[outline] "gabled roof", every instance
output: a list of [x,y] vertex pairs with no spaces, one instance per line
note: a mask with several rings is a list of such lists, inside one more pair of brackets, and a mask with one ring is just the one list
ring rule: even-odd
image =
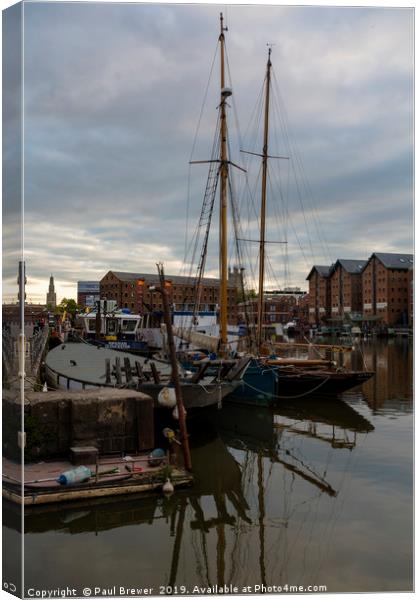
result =
[[[160,281],[158,274],[135,273],[131,272],[122,272],[111,270],[107,273],[111,273],[121,280],[129,282],[134,280],[143,279],[150,283],[159,283]],[[170,275],[166,275],[165,278],[173,283],[188,285],[194,285],[195,282],[194,277]],[[219,279],[215,278],[203,278],[202,281],[203,285],[219,285]]]
[[382,253],[373,253],[369,260],[369,261],[375,256],[386,268],[393,269],[404,269],[402,270],[412,269],[414,265],[414,261],[413,254]]
[[123,281],[131,281],[135,279],[141,279],[145,277],[141,274],[132,272],[122,272],[110,270],[112,271],[109,271],[119,279]]
[[331,268],[332,267],[328,266],[314,265],[306,278],[308,281],[311,277],[313,272],[317,271],[319,275],[325,278],[328,278],[330,274]]
[[366,266],[367,261],[362,259],[337,259],[333,267],[331,272],[335,271],[339,265],[346,271],[350,274],[360,274]]

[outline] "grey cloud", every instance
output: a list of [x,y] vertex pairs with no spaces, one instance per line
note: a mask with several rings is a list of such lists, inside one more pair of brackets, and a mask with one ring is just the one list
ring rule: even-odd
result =
[[[219,6],[71,4],[25,4],[25,176],[26,244],[35,297],[51,270],[66,291],[78,279],[100,277],[108,267],[132,270],[153,269],[157,259],[165,260],[177,273],[182,266],[190,155],[204,91],[219,32]],[[328,246],[337,255],[350,257],[365,238],[373,250],[408,251],[412,243],[412,24],[412,12],[402,9],[230,6],[227,10],[229,66],[241,128],[244,133],[263,80],[267,41],[273,42],[273,64],[294,138],[301,155]],[[291,227],[288,233],[290,268],[294,283],[303,284],[312,257],[298,198],[289,197],[289,215],[306,255],[304,260]],[[216,118],[218,65],[216,65],[193,158],[208,159]],[[201,204],[206,176],[204,167],[193,167],[190,185],[190,224],[193,229]],[[309,200],[305,200],[314,259],[325,259]],[[217,274],[217,244],[213,244],[208,259],[209,273]],[[52,231],[49,247],[43,232],[33,224],[39,222]],[[237,136],[231,135],[235,156],[239,156]],[[234,115],[230,114],[230,130],[236,135]],[[273,259],[282,273],[280,252]]]

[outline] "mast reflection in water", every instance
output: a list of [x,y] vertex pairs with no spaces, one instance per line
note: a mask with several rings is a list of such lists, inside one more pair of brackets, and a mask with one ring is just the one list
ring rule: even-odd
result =
[[[176,492],[170,499],[157,495],[113,502],[92,502],[62,507],[42,507],[26,511],[26,587],[76,587],[80,592],[84,586],[109,588],[151,586],[157,595],[161,586],[209,587],[223,584],[239,586],[326,585],[329,592],[376,591],[406,591],[412,589],[412,349],[408,340],[364,345],[365,361],[378,374],[359,391],[345,393],[341,399],[308,398],[304,401],[284,403],[275,410],[227,405],[202,427],[195,426],[192,454],[196,482],[192,488]],[[5,542],[19,530],[20,522],[13,506],[4,506]]]

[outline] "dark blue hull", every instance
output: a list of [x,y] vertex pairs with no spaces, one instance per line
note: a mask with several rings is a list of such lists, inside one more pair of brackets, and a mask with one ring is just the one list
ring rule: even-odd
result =
[[241,403],[260,406],[270,406],[274,404],[278,389],[277,377],[275,368],[271,368],[261,364],[258,359],[252,359],[244,374],[243,373],[241,384],[237,387],[233,393],[226,396],[225,401],[239,402]]
[[307,371],[303,370],[292,373],[261,364],[257,359],[253,359],[244,374],[240,385],[233,393],[226,396],[225,400],[240,403],[259,406],[274,406],[288,400],[299,400],[310,397],[314,398],[318,393],[323,397],[335,397],[348,390],[361,385],[367,381],[373,376],[375,372],[361,371],[343,371],[337,370],[321,371]]

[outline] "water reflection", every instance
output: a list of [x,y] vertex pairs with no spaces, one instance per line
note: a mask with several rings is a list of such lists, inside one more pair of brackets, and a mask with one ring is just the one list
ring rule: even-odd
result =
[[[360,391],[332,401],[313,397],[297,403],[284,403],[275,410],[227,405],[195,430],[192,438],[195,485],[168,498],[157,495],[114,501],[94,501],[59,507],[36,507],[26,510],[25,532],[27,586],[91,586],[100,585],[153,586],[158,594],[160,585],[185,586],[192,592],[194,586],[236,585],[241,587],[262,585],[327,585],[329,591],[411,590],[412,575],[411,558],[412,519],[410,509],[412,489],[409,400],[406,365],[402,365],[405,375],[394,380],[388,376],[373,389],[370,382]],[[398,370],[398,360],[406,361],[408,356],[386,345],[366,353],[365,360],[380,364],[384,357],[391,371]],[[6,503],[5,520],[9,528],[20,530],[19,511]],[[48,566],[48,574],[39,570],[39,550]],[[378,408],[396,416],[391,423]]]
[[[328,470],[317,466],[318,460],[298,442],[309,440],[320,442],[335,450],[352,450],[356,444],[358,433],[368,433],[374,429],[371,423],[342,401],[331,404],[319,399],[314,402],[300,402],[298,406],[285,406],[274,411],[267,409],[256,410],[250,407],[226,406],[215,418],[213,424],[195,435],[193,454],[196,481],[194,486],[167,499],[156,496],[119,502],[91,502],[57,509],[53,507],[27,509],[25,522],[26,534],[32,534],[52,531],[76,535],[92,531],[96,536],[101,532],[133,525],[151,525],[163,520],[167,525],[167,541],[171,540],[171,550],[166,559],[167,580],[158,582],[172,586],[185,583],[185,573],[179,577],[180,558],[187,548],[194,548],[193,569],[189,575],[197,585],[220,585],[236,580],[235,559],[242,563],[242,568],[253,570],[256,577],[264,585],[273,584],[272,574],[267,574],[267,545],[271,538],[265,529],[287,529],[290,517],[277,519],[267,507],[273,500],[270,485],[274,484],[279,495],[284,491],[271,480],[273,468],[278,468],[275,479],[287,481],[289,487],[297,479],[306,484],[312,491],[336,498],[339,489],[328,481]],[[245,537],[253,541],[246,565],[234,555],[243,553],[239,543]],[[13,520],[13,507],[8,507],[10,514],[7,520],[11,526]],[[16,517],[14,527],[21,525]],[[194,570],[199,577],[194,581]]]
[[375,410],[380,409],[385,405],[389,408],[394,407],[404,411],[412,411],[411,403],[413,396],[413,345],[407,338],[400,339],[379,340],[375,343],[365,343],[363,347],[367,368],[376,371],[376,376],[366,383],[363,387],[363,392],[370,407]]

